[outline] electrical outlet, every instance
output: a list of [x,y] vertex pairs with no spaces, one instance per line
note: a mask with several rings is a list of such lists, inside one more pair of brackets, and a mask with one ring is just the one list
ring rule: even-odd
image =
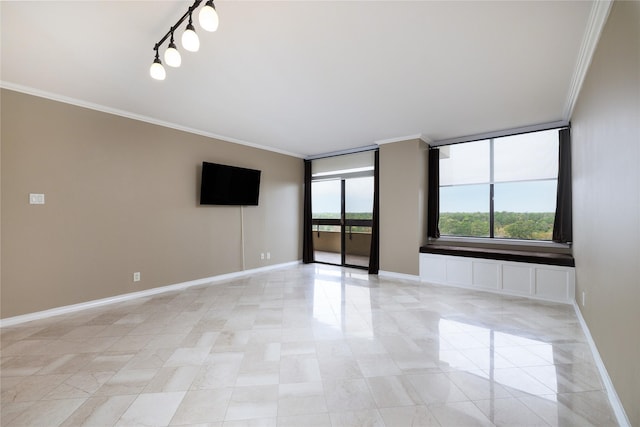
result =
[[135,282],[139,282],[141,279],[141,273],[139,272],[134,272],[133,275],[133,281]]
[[43,194],[30,193],[29,198],[29,203],[32,204],[45,204],[45,195]]
[[267,260],[270,260],[270,252],[267,252],[266,254]]
[[263,253],[261,253],[261,260],[264,260],[265,258],[265,254]]

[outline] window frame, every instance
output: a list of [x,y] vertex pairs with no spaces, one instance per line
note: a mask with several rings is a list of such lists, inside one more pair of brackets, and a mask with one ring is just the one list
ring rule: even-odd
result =
[[[553,241],[553,237],[549,240],[522,239],[502,237],[495,237],[495,212],[494,208],[495,184],[544,181],[555,181],[557,190],[559,176],[552,178],[545,178],[526,180],[516,180],[495,182],[494,177],[495,172],[494,141],[499,138],[552,130],[558,130],[558,155],[560,150],[560,131],[565,128],[570,128],[569,122],[556,122],[545,124],[510,130],[439,141],[430,144],[432,148],[439,148],[464,143],[477,142],[488,139],[490,147],[490,174],[489,181],[481,184],[489,186],[489,236],[468,236],[442,235],[438,233],[437,237],[430,236],[428,241],[447,244],[452,243],[459,243],[483,246],[526,246],[538,248],[566,249],[571,247],[571,243],[561,243]],[[441,187],[453,187],[465,184],[456,184],[442,185],[438,181],[438,200]],[[441,206],[438,201],[438,225],[440,221]],[[554,215],[559,207],[554,206]],[[560,173],[560,164],[558,164],[558,176]]]

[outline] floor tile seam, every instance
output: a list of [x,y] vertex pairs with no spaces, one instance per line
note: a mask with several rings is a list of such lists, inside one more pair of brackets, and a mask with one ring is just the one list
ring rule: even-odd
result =
[[[537,419],[540,422],[544,423],[544,425],[550,427],[554,427],[538,414],[535,410],[531,408],[523,402],[517,397],[513,396],[514,397],[501,398],[497,398],[494,400],[515,400],[526,407]],[[481,413],[483,413],[488,420],[494,424],[495,424],[482,410],[482,409],[479,405],[480,402],[492,400],[490,399],[480,399],[471,401]]]
[[[554,396],[556,396],[555,402],[556,410],[557,411],[562,408],[567,411],[574,415],[584,419],[583,414],[577,412],[570,407],[559,401],[557,397],[564,394],[573,394],[571,393],[555,393]],[[527,398],[540,398],[544,396],[528,396],[526,397],[518,397],[518,400],[526,406],[533,412],[537,414],[536,409],[529,404],[527,404]],[[615,415],[610,410],[610,414],[615,421]],[[585,419],[590,425],[589,421]],[[558,407],[559,404],[562,407]],[[606,391],[603,392],[606,394]]]
[[[299,415],[305,416],[309,415],[326,414],[324,413],[329,414],[329,407],[326,394],[324,383],[323,379],[321,378],[319,382],[322,384],[322,391],[321,395],[324,403],[324,407],[326,408],[326,411],[312,413],[298,414]],[[276,413],[276,418],[280,417],[279,413],[280,409],[280,407],[279,403],[281,398],[279,394],[277,402],[278,402]],[[291,415],[289,415],[282,415],[282,417],[287,417]],[[306,395],[303,397],[307,397]]]
[[434,408],[441,407],[449,407],[454,404],[461,403],[469,403],[475,408],[483,415],[490,426],[495,427],[497,425],[490,421],[478,407],[473,402],[469,401],[463,402],[456,402],[440,403],[432,406],[428,408],[432,413],[434,417],[441,426],[445,426],[450,427],[450,424],[445,424],[442,418],[438,417],[437,411],[434,411]]
[[[416,388],[413,383],[411,383],[410,379],[406,379],[406,381],[401,381],[402,386],[408,393],[409,398],[414,402],[413,405],[407,405],[393,406],[396,407],[405,407],[422,405],[426,406],[427,403],[422,399],[419,392]],[[389,377],[398,378],[405,377],[405,375],[393,375],[389,376],[385,376],[371,377],[365,378],[367,384],[373,397],[373,391],[370,385],[369,379],[374,378],[385,378]],[[387,408],[389,407],[383,407],[377,406],[380,409]],[[409,386],[409,390],[405,389]],[[416,398],[419,402],[415,402]]]
[[[521,371],[528,377],[532,380],[539,384],[550,392],[542,394],[532,394],[527,392],[523,392],[529,394],[536,396],[537,395],[546,395],[557,394],[558,392],[553,390],[541,381],[531,375],[527,372],[521,367],[516,366],[515,368],[503,368],[505,369],[517,369]],[[511,387],[509,386],[504,386],[507,387]]]
[[[473,374],[473,372],[467,371],[448,371],[444,373],[451,382],[466,396],[469,401],[478,400],[486,400],[484,399],[474,399],[469,395],[470,391],[465,391],[465,388],[461,381],[457,381],[451,374],[456,373],[466,373]],[[509,388],[509,387],[503,385],[499,383],[494,381],[494,384],[504,389],[508,393],[509,397],[515,397]],[[490,376],[490,373],[484,370],[480,371]],[[493,381],[490,379],[486,379],[488,381]],[[485,378],[480,377],[481,379],[485,379]]]
[[135,393],[131,394],[107,395],[101,396],[97,396],[93,395],[89,397],[85,398],[84,402],[80,405],[66,418],[58,425],[63,425],[65,422],[73,417],[75,413],[79,411],[92,399],[104,398],[107,402],[108,401],[113,398],[123,396],[135,396],[130,402],[127,406],[122,412],[122,413],[118,419],[114,424],[114,425],[118,423],[123,415],[126,413],[130,406],[134,403],[137,398],[141,393]]
[[[31,401],[33,402],[17,402],[17,404],[23,403],[29,405],[22,408],[16,415],[15,413],[12,419],[9,422],[10,425],[15,419],[19,418],[22,414],[28,410],[34,405],[36,401]],[[0,412],[0,425],[4,426],[3,420]]]
[[[125,410],[123,410],[119,418],[115,421],[114,426],[120,425],[118,424],[125,421],[122,418],[134,404],[140,396],[144,395],[155,394],[163,394],[168,392],[158,392],[150,393],[140,392],[136,394],[129,394],[119,395],[107,396],[106,395],[107,399],[111,398],[115,396],[130,396],[135,395],[136,397],[132,399],[130,403]],[[182,398],[178,404],[171,418],[167,424],[167,426],[171,425],[171,421],[177,412],[177,411],[185,397],[188,392],[184,392]]]
[[[536,378],[530,375],[525,371],[524,373],[528,376],[530,380],[534,380],[536,383],[541,384],[544,388],[548,390],[548,393],[539,394],[533,394],[527,391],[517,389],[513,386],[505,384],[498,382],[496,382],[499,386],[503,388],[513,397],[517,397],[523,393],[528,395],[533,396],[553,395],[558,393],[547,386]],[[502,370],[513,369],[524,370],[518,366],[510,368],[496,368],[496,370]],[[483,369],[480,370],[491,377],[491,370]],[[462,372],[469,372],[467,371],[459,371]],[[451,371],[445,372],[450,373]]]
[[[73,388],[80,390],[85,393],[87,393],[90,395],[87,397],[101,396],[94,394],[98,392],[98,390],[112,378],[117,374],[117,371],[102,371],[105,372],[112,372],[112,375],[94,391],[93,392],[89,392],[84,390],[79,389],[76,387]],[[58,399],[51,398],[47,399],[47,396],[51,395],[53,393],[60,387],[68,383],[66,382],[72,378],[72,377],[76,375],[77,374],[73,374],[57,386],[41,399],[44,400],[56,400]]]
[[[559,393],[584,392],[591,391],[606,391],[605,387],[600,376],[595,367],[594,366],[595,373],[594,378],[598,379],[598,384],[600,388],[588,388],[579,390],[571,391],[563,391],[557,390],[554,392]],[[533,377],[537,379],[537,378],[528,372],[526,372],[526,369],[546,367],[547,366],[552,366],[556,368],[557,364],[552,365],[538,366],[528,366],[524,367],[526,373]],[[567,380],[573,385],[581,386],[576,382],[581,380],[575,380],[575,374],[573,374]],[[561,378],[557,373],[555,377],[557,380]],[[588,383],[586,387],[592,387]],[[559,384],[556,385],[559,386]]]
[[65,376],[62,380],[53,387],[56,387],[64,382],[74,374],[68,373],[61,373],[57,374],[49,374],[37,375],[33,374],[22,376],[16,376],[2,377],[8,379],[12,378],[19,379],[17,383],[13,387],[17,386],[30,379],[37,377],[46,377],[61,376]]

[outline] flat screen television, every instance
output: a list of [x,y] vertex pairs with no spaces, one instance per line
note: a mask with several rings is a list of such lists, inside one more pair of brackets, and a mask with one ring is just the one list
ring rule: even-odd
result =
[[237,205],[258,206],[260,183],[261,171],[257,170],[213,163],[203,162],[202,167],[202,173],[200,199],[200,205]]

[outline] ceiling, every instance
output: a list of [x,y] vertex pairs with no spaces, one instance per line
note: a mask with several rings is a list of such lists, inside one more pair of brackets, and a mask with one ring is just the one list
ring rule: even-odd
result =
[[180,69],[167,68],[167,79],[161,82],[149,78],[149,69],[154,57],[153,46],[186,11],[191,1],[1,2],[1,86],[222,139],[303,157],[373,144],[418,137],[435,140],[568,119],[567,110],[594,2],[582,1],[483,2],[479,1],[217,1],[220,26],[216,33],[203,32],[193,18],[202,44],[197,54],[181,50],[183,60]]

